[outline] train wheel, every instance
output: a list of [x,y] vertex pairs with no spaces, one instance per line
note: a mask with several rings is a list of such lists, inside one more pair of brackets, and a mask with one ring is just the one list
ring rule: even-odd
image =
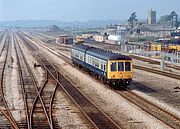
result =
[[82,65],[83,71],[87,72],[86,71],[86,68],[83,66]]
[[104,77],[103,80],[103,84],[107,84],[107,81]]
[[121,83],[121,87],[125,89],[126,87],[127,89],[127,84],[123,83],[122,85]]
[[104,82],[104,79],[101,75],[100,77],[100,81],[103,82]]
[[111,88],[115,87],[113,86],[113,82],[109,81],[111,82],[108,83]]
[[98,79],[98,75],[96,73],[94,77],[97,79]]

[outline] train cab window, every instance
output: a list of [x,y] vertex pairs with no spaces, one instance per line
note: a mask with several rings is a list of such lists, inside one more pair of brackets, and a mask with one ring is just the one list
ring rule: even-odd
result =
[[125,71],[131,71],[131,63],[129,62],[125,62]]
[[118,71],[124,71],[124,62],[118,62]]
[[116,68],[116,62],[111,62],[110,68],[111,66],[111,71],[117,71]]

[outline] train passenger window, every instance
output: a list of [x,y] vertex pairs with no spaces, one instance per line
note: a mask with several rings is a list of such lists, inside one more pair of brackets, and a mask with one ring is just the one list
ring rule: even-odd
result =
[[79,58],[79,57],[78,53],[75,53],[75,57],[78,58]]
[[116,62],[111,62],[111,66],[109,67],[111,67],[111,71],[116,71]]
[[118,62],[118,71],[124,71],[124,62]]
[[104,65],[104,71],[106,71],[106,65]]
[[92,60],[92,64],[96,67],[99,67],[99,62],[97,60],[93,58]]
[[103,71],[103,64],[101,62],[101,68]]
[[96,67],[99,67],[99,63],[98,60],[95,59],[94,64]]
[[88,62],[88,58],[89,59],[87,55],[85,59],[86,59],[86,62]]
[[103,70],[104,70],[104,64],[102,60],[100,63],[99,61],[100,65],[100,69]]
[[131,63],[129,62],[125,62],[125,71],[131,71]]
[[89,63],[92,64],[92,58],[90,56],[89,61]]
[[80,55],[80,60],[84,60],[83,57],[83,55]]

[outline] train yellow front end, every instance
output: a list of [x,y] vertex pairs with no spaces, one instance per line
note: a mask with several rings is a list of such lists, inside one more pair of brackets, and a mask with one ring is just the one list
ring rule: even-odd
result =
[[107,76],[109,81],[110,79],[112,83],[116,85],[117,84],[129,84],[132,80],[133,76],[132,65],[132,60],[109,60],[108,63],[108,71]]

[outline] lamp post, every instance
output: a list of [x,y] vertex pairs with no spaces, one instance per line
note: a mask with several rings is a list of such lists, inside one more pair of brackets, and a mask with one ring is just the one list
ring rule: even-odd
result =
[[179,52],[177,50],[177,63],[179,63]]

